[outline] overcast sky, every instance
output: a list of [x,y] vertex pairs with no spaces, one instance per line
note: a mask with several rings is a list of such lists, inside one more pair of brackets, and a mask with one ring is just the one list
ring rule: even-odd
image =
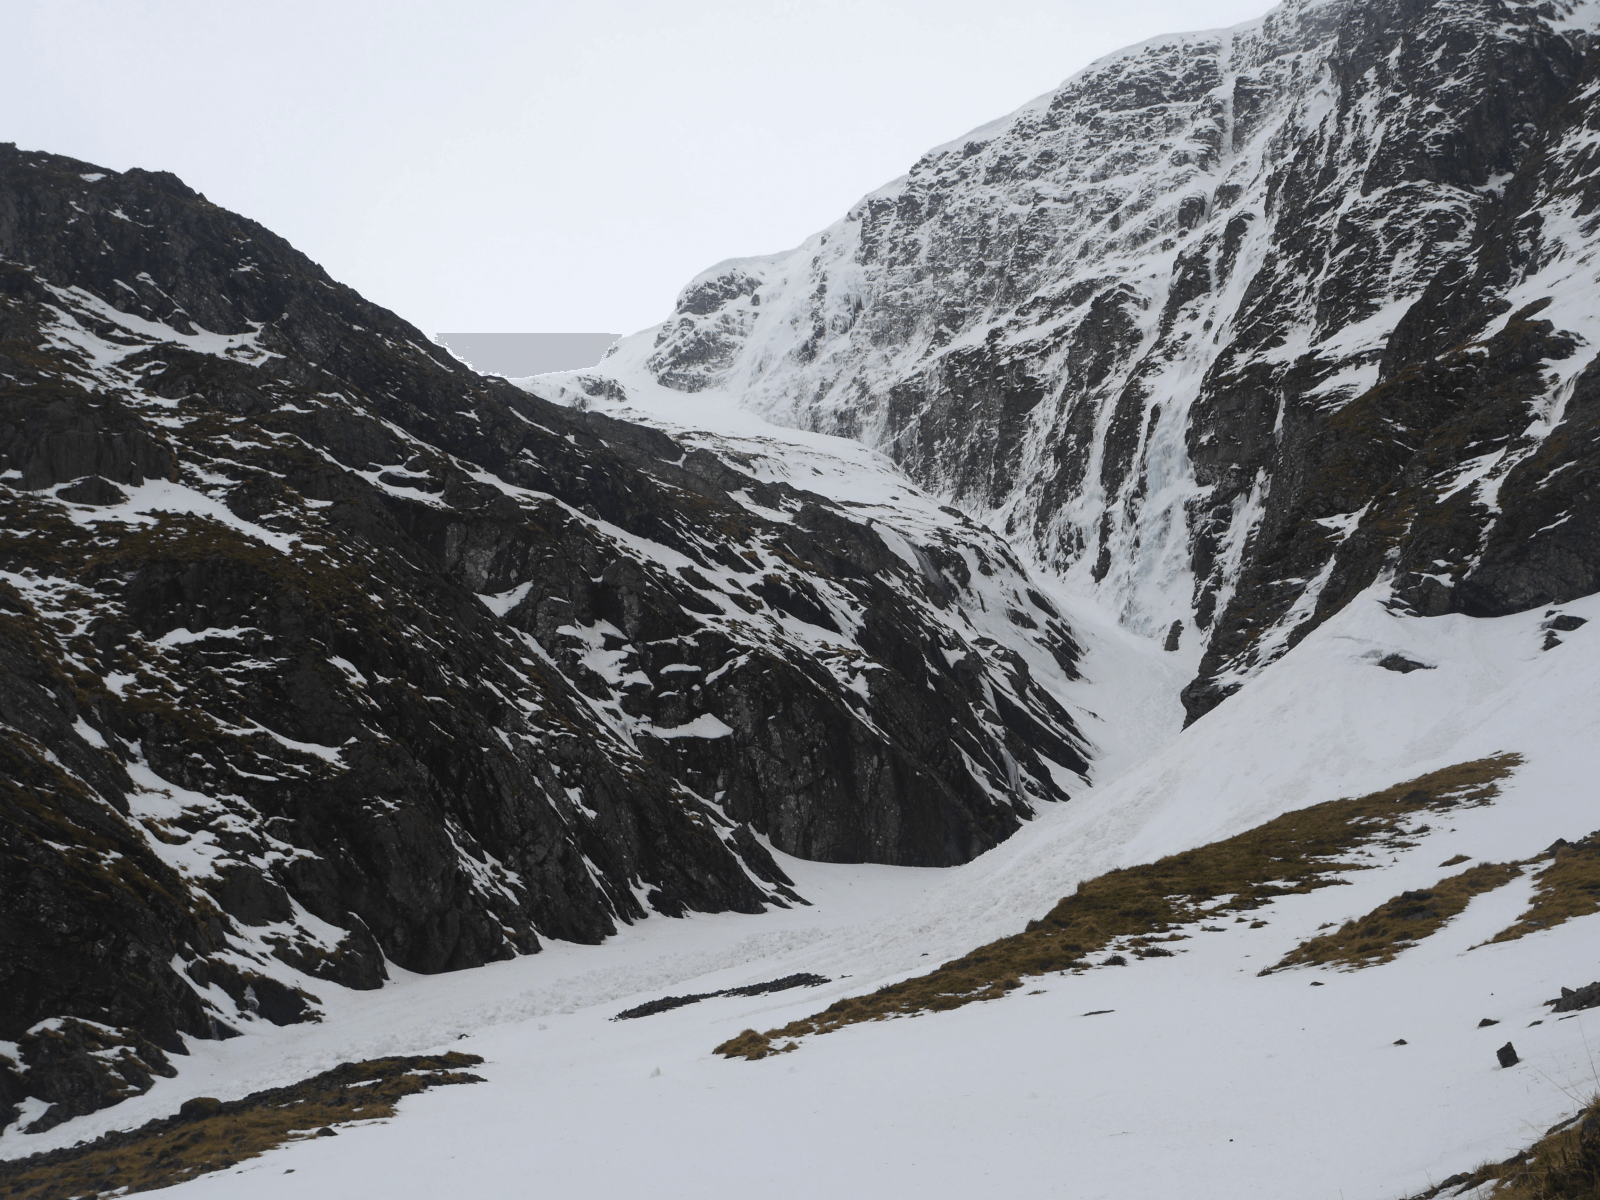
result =
[[783,250],[838,218],[857,197],[902,173],[925,150],[1013,109],[1104,53],[1160,33],[1233,24],[1265,12],[1269,0],[544,0],[528,3],[285,2],[55,1],[6,5],[7,66],[0,76],[0,139],[117,168],[170,169],[209,198],[274,228],[342,280],[426,330],[631,332],[664,317],[687,279],[723,258]]

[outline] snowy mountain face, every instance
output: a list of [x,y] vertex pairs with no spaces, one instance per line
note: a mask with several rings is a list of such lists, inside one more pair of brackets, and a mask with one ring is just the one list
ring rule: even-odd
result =
[[1158,38],[1102,60],[1020,111],[936,150],[792,253],[721,263],[689,284],[667,322],[621,342],[589,385],[595,396],[648,387],[724,393],[778,422],[853,437],[885,452],[929,490],[1006,533],[1138,632],[1204,640],[1205,656],[1184,697],[1192,721],[1377,580],[1392,585],[1394,604],[1417,614],[1504,615],[1600,589],[1594,415],[1600,384],[1595,145],[1600,95],[1588,38],[1600,12],[1580,1],[1514,5],[1493,0],[1290,0],[1259,21],[1225,31]]
[[[1600,1164],[1593,1039],[1600,848],[1592,794],[1600,609],[1600,60],[1592,2],[1296,0],[1237,30],[1159,38],[1097,63],[1050,95],[941,149],[791,254],[721,264],[692,282],[663,326],[623,340],[597,370],[511,381],[479,376],[272,236],[175,180],[0,146],[0,1191],[49,1197],[180,1183],[211,1196],[516,1194],[534,1177],[555,1195],[887,1195],[1150,1196],[1485,1197],[1540,1132],[1567,1121],[1580,1163]],[[337,1139],[297,1127],[245,1147],[235,1116],[312,1087]],[[369,1084],[404,1102],[379,1114],[350,1098]]]
[[925,498],[882,461],[851,464],[852,499],[842,502],[763,467],[760,456],[550,404],[464,367],[258,226],[221,210],[166,174],[124,173],[0,146],[0,1128],[37,1101],[27,1126],[38,1131],[148,1089],[192,1040],[317,1019],[331,989],[375,989],[399,970],[433,973],[539,951],[543,938],[594,944],[644,916],[805,905],[769,847],[816,860],[938,866],[968,861],[1086,782],[1090,746],[1066,706],[1079,650],[1065,620],[998,535]]

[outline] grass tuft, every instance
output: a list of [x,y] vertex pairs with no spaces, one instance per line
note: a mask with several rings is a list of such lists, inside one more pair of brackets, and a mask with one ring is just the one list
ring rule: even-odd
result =
[[1600,1094],[1573,1116],[1551,1127],[1539,1141],[1502,1162],[1485,1164],[1472,1171],[1454,1175],[1410,1200],[1433,1200],[1447,1191],[1455,1195],[1491,1184],[1488,1194],[1494,1200],[1597,1200],[1600,1196]]
[[481,1082],[481,1077],[456,1070],[483,1062],[480,1056],[452,1053],[440,1056],[392,1058],[345,1064],[294,1085],[266,1090],[229,1103],[202,1096],[185,1102],[177,1115],[148,1123],[137,1130],[109,1133],[90,1143],[0,1163],[0,1195],[18,1200],[60,1200],[64,1197],[90,1197],[146,1191],[171,1186],[206,1173],[226,1169],[287,1142],[330,1134],[336,1124],[392,1117],[398,1100],[438,1085]]
[[1553,927],[1573,918],[1600,911],[1600,830],[1575,843],[1556,846],[1552,863],[1535,874],[1536,889],[1529,909],[1513,924],[1490,939],[1491,943],[1510,941],[1540,930]]
[[[985,945],[926,974],[892,984],[868,995],[840,1000],[819,1013],[762,1034],[750,1030],[716,1048],[727,1057],[760,1058],[769,1054],[772,1039],[827,1033],[849,1024],[942,1011],[1000,998],[1018,987],[1023,977],[1091,967],[1085,956],[1114,946],[1143,949],[1154,935],[1172,933],[1175,927],[1256,909],[1276,898],[1346,882],[1339,875],[1371,865],[1341,857],[1380,846],[1395,849],[1416,844],[1403,840],[1427,829],[1407,825],[1416,814],[1487,803],[1498,793],[1498,784],[1522,762],[1517,755],[1503,754],[1446,768],[1366,796],[1327,802],[1284,815],[1237,836],[1144,865],[1117,870],[1086,881],[1023,932]],[[1101,965],[1127,962],[1119,953]]]
[[1408,946],[1433,933],[1465,909],[1473,896],[1499,888],[1523,873],[1520,864],[1483,864],[1439,881],[1428,888],[1404,892],[1356,920],[1347,922],[1335,933],[1314,937],[1303,943],[1262,974],[1292,966],[1311,964],[1337,966],[1352,969],[1389,962]]

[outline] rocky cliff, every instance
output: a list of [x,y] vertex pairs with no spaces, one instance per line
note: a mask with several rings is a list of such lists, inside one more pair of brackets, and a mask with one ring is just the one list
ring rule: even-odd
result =
[[688,284],[668,321],[623,342],[601,368],[610,386],[723,391],[778,421],[858,438],[890,455],[921,483],[1026,545],[1077,590],[1097,596],[1135,630],[1205,640],[1206,655],[1184,698],[1197,718],[1366,587],[1390,587],[1397,611],[1494,615],[1567,600],[1600,589],[1595,398],[1600,379],[1595,147],[1600,89],[1591,36],[1600,14],[1584,0],[1293,0],[1234,30],[1158,38],[1102,60],[1017,112],[933,151],[792,253],[720,264]]
[[0,1128],[29,1103],[38,1130],[146,1089],[191,1039],[228,1038],[258,1019],[281,1024],[317,1019],[320,989],[381,987],[389,966],[434,973],[539,950],[541,937],[594,942],[643,917],[804,903],[768,848],[837,861],[942,865],[970,860],[1085,778],[1088,747],[1060,698],[1078,652],[1071,631],[999,537],[954,512],[901,532],[892,505],[852,505],[753,473],[705,446],[546,401],[471,371],[256,224],[218,208],[168,174],[126,172],[0,145]]

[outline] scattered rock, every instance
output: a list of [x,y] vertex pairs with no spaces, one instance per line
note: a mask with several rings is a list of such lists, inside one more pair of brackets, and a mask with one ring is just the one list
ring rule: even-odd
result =
[[1496,1025],[1500,1022],[1496,1019],[1488,1018],[1486,1017],[1481,1019],[1477,1027],[1482,1028]]
[[1559,998],[1544,1003],[1557,1013],[1573,1012],[1600,1006],[1600,980],[1577,989],[1563,987]]
[[1397,653],[1393,653],[1377,661],[1377,665],[1385,669],[1403,674],[1418,670],[1431,670],[1436,668],[1433,664],[1426,664],[1406,657]]
[[92,1022],[67,1018],[29,1031],[18,1043],[22,1062],[28,1069],[24,1077],[29,1093],[49,1103],[50,1108],[24,1128],[25,1133],[41,1133],[73,1117],[82,1116],[149,1091],[156,1076],[174,1077],[177,1073],[161,1049],[134,1029],[114,1029]]
[[1552,630],[1562,632],[1570,632],[1575,630],[1587,623],[1587,619],[1566,614],[1562,614],[1542,623],[1541,628],[1547,630]]
[[1408,1045],[1407,1039],[1398,1039],[1391,1044],[1398,1046]]
[[1502,1068],[1508,1068],[1520,1061],[1512,1043],[1508,1041],[1505,1045],[1498,1049],[1496,1053],[1499,1064]]
[[775,980],[707,993],[663,997],[618,1013],[612,1020],[632,1019],[656,1014],[692,1004],[710,998],[726,996],[754,996],[801,987],[816,987],[831,981],[826,977],[809,973],[797,973]]

